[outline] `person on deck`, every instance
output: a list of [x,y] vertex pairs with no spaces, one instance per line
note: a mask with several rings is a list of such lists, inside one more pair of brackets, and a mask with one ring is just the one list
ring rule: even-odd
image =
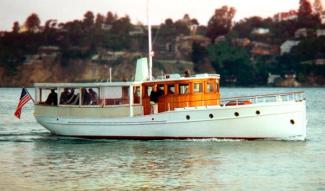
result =
[[82,94],[82,104],[85,105],[89,105],[91,102],[91,96],[89,92],[88,92],[86,88],[82,88],[81,90]]
[[64,88],[64,91],[61,93],[60,98],[60,104],[66,104],[69,99],[70,93],[68,89],[69,88]]
[[96,92],[91,88],[88,89],[88,90],[91,97],[91,104],[93,105],[97,105],[97,101],[98,97]]
[[58,102],[58,96],[56,92],[55,93],[55,89],[51,89],[51,92],[48,96],[47,100],[44,102],[48,105],[50,105],[57,106]]
[[75,93],[75,89],[73,88],[71,88],[70,93],[68,97],[68,101],[67,99],[66,104],[74,105],[78,105],[79,103],[79,94],[76,95]]
[[153,88],[150,95],[151,112],[151,114],[155,114],[158,113],[158,106],[159,96],[160,98],[163,94],[164,93],[160,90],[158,90],[156,83],[153,87]]

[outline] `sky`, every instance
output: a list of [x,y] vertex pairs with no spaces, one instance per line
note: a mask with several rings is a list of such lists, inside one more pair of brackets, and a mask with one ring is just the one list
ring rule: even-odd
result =
[[[0,31],[5,30],[12,30],[13,22],[17,21],[21,24],[23,24],[27,17],[33,12],[38,14],[41,20],[41,24],[44,24],[46,20],[52,19],[56,19],[61,22],[71,21],[77,19],[82,19],[85,12],[89,10],[96,14],[100,13],[105,15],[109,11],[116,13],[120,16],[129,15],[131,18],[133,23],[141,22],[146,24],[146,10],[147,0],[0,0]],[[258,16],[265,17],[272,16],[276,13],[298,8],[299,4],[299,0],[150,0],[151,7],[150,12],[150,16],[152,24],[160,24],[167,18],[171,18],[175,20],[182,18],[184,14],[188,13],[191,18],[197,18],[200,23],[205,25],[213,14],[215,9],[225,5],[236,7],[237,12],[235,17],[235,21],[251,16]]]

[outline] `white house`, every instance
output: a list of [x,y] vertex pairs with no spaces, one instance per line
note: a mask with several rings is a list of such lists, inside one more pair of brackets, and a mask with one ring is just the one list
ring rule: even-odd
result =
[[317,37],[324,36],[325,36],[325,29],[317,29],[316,33]]
[[284,42],[280,47],[281,51],[281,55],[285,54],[286,53],[290,53],[292,48],[295,46],[296,46],[301,42],[299,41],[292,40],[288,40]]

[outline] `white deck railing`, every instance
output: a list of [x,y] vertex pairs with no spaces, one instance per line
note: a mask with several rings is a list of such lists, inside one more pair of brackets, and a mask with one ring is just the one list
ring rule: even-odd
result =
[[249,104],[266,103],[273,102],[277,102],[296,101],[301,101],[305,99],[304,94],[304,92],[289,92],[289,93],[269,94],[264,95],[244,96],[237,97],[223,98],[221,100],[221,105],[224,106],[232,106]]

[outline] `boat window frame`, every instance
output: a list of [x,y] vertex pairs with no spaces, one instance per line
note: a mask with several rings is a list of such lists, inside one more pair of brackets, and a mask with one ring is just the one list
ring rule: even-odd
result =
[[[40,105],[54,107],[58,107],[59,105],[59,96],[58,89],[60,88],[54,87],[35,87],[35,103],[36,105]],[[57,105],[49,105],[45,103],[48,98],[49,94],[52,89],[53,89],[57,92],[55,92],[57,95]],[[44,102],[43,100],[43,96],[45,95],[44,91],[49,91],[46,97],[44,97]]]
[[[141,105],[142,105],[142,86],[140,85],[136,85],[132,86],[133,90],[132,88],[133,96],[133,104],[134,106]],[[139,100],[139,103],[135,103],[135,96],[137,92],[136,93],[137,89],[138,87],[139,89],[139,96],[137,96]]]
[[[176,83],[169,83],[165,85],[167,86],[166,90],[166,95],[178,95],[178,91],[176,90],[178,90],[177,85]],[[172,87],[173,85],[174,91],[175,92],[171,93],[173,91],[170,91],[170,87]]]
[[[193,93],[196,94],[200,94],[204,93],[204,83],[202,82],[194,82],[193,85]],[[198,89],[200,90],[199,91],[195,91],[195,85],[198,84],[202,87]]]
[[[191,83],[179,83],[178,86],[179,91],[179,95],[187,95],[191,93],[190,90]],[[186,86],[187,86],[186,90],[185,88],[186,92],[182,92],[182,87],[183,87]]]
[[[167,95],[166,94],[166,84],[164,83],[161,83],[157,84],[157,89],[158,91],[162,91],[163,93],[162,97],[163,96]],[[163,89],[160,88],[163,87]]]
[[[208,94],[212,93],[216,93],[216,82],[209,80],[207,81],[206,82],[205,93],[209,93]],[[212,84],[212,89],[210,88],[209,90],[209,85]]]

